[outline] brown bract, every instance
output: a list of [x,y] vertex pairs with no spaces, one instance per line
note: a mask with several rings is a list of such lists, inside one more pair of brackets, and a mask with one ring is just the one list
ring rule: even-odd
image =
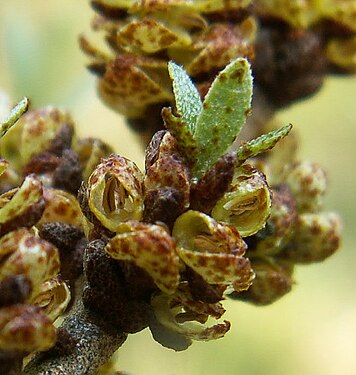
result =
[[165,228],[157,225],[144,224],[136,221],[128,221],[117,226],[116,234],[108,243],[105,247],[105,251],[114,259],[131,261],[143,269],[150,275],[157,286],[164,292],[168,294],[173,294],[179,284],[179,259],[176,252],[175,241],[167,232]]
[[182,215],[177,219],[173,228],[173,236],[177,242],[177,251],[182,261],[200,275],[210,284],[214,284],[233,285],[236,290],[243,290],[248,288],[254,278],[254,274],[251,268],[249,260],[243,257],[247,247],[234,227],[218,223],[209,216],[197,211],[188,211]]
[[55,329],[51,321],[38,307],[27,305],[17,304],[0,309],[0,349],[13,350],[28,352],[30,352],[47,349],[53,345],[55,341]]
[[60,269],[59,257],[58,250],[52,245],[36,236],[30,231],[26,229],[19,229],[9,233],[0,239],[0,252],[2,263],[0,269],[0,281],[10,276],[17,275],[25,275],[32,285],[32,296],[36,295],[38,289],[43,282],[57,275]]
[[16,188],[5,193],[0,196],[0,234],[3,235],[19,227],[31,227],[40,219],[45,206],[45,202],[43,198],[43,189],[41,181],[34,175],[29,175],[24,180],[20,187]]
[[[127,54],[123,54],[118,56],[106,66],[105,74],[99,82],[98,87],[99,94],[105,103],[115,110],[128,117],[136,118],[143,114],[146,106],[159,102],[163,102],[171,98],[171,93],[169,89],[166,62],[161,60],[157,60],[143,56],[136,56]],[[162,86],[161,84],[166,81],[168,85]],[[161,81],[164,76],[166,76],[165,80]]]
[[192,185],[190,201],[191,199],[191,208],[209,214],[216,203],[228,189],[232,181],[235,170],[236,160],[236,153],[227,153],[220,158],[216,163],[197,183]]
[[42,216],[38,223],[38,225],[51,222],[62,222],[68,224],[73,225],[80,228],[82,225],[82,220],[83,216],[82,212],[78,202],[75,196],[62,190],[50,188],[45,188],[44,190],[45,208]]
[[[157,221],[161,221],[171,227],[177,217],[189,207],[190,186],[189,175],[189,171],[182,158],[177,151],[175,139],[167,131],[163,136],[159,144],[156,145],[157,138],[154,138],[147,153],[148,157],[146,161],[146,173],[144,181],[144,221],[153,223]],[[158,149],[154,150],[155,146]]]
[[240,293],[232,293],[231,297],[242,300],[252,302],[257,305],[267,305],[273,303],[291,290],[293,282],[292,279],[293,266],[287,263],[280,262],[269,259],[260,259],[253,262],[254,271],[256,272],[256,277],[251,287],[247,290]]

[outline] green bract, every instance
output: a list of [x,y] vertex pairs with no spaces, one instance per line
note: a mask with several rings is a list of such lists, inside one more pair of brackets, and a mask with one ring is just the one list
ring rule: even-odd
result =
[[275,146],[277,142],[284,138],[289,133],[292,128],[291,124],[285,126],[262,135],[259,137],[243,144],[237,150],[237,160],[239,165],[243,164],[248,158],[254,157],[261,153],[265,152],[271,149]]
[[213,166],[233,142],[244,124],[247,116],[250,111],[252,94],[252,78],[250,65],[246,59],[238,58],[225,67],[218,75],[212,84],[202,104],[200,95],[184,70],[173,62],[169,62],[169,72],[173,82],[173,88],[179,121],[165,121],[166,126],[174,135],[183,134],[182,130],[178,131],[177,123],[191,134],[196,147],[195,146],[194,158],[191,153],[192,149],[191,145],[183,151],[188,160],[193,162],[192,175],[198,178],[202,177],[207,170]]
[[25,97],[15,106],[5,118],[1,119],[0,124],[0,138],[2,138],[6,133],[16,122],[21,116],[23,114],[27,111],[29,103],[29,100]]
[[[234,60],[221,71],[213,82],[203,102],[198,91],[183,68],[173,62],[169,62],[169,73],[173,82],[173,88],[176,104],[176,115],[173,114],[171,108],[163,108],[162,115],[166,127],[176,139],[179,150],[191,166],[192,177],[199,179],[207,172],[228,149],[234,141],[242,128],[251,109],[253,79],[249,62],[244,58],[239,58]],[[283,138],[290,132],[292,125],[287,125],[243,144],[237,151],[237,165],[243,164],[248,158],[253,157],[274,147],[277,142]]]

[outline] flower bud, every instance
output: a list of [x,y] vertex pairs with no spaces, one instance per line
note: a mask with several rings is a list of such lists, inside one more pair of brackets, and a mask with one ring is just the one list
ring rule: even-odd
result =
[[157,286],[165,293],[170,294],[174,293],[178,285],[179,279],[179,259],[176,253],[175,242],[173,238],[169,235],[163,227],[156,225],[145,224],[132,220],[119,224],[116,228],[116,234],[106,245],[105,250],[113,259],[132,261],[139,267],[143,269],[150,275]]
[[35,295],[42,283],[58,274],[60,270],[60,264],[58,250],[51,244],[37,237],[27,229],[19,229],[3,236],[0,240],[0,257],[2,261],[0,268],[0,281],[12,275],[25,275],[32,285],[32,295]]
[[220,70],[237,57],[245,57],[253,60],[254,55],[253,42],[254,44],[257,28],[256,22],[252,17],[239,24],[235,25],[228,23],[218,23],[207,28],[199,37],[195,38],[194,42],[191,47],[195,54],[193,60],[188,60],[186,55],[179,55],[180,49],[170,51],[170,58],[185,65],[185,68],[188,74],[194,77],[200,74],[206,74],[211,72]]
[[45,204],[43,197],[43,190],[41,181],[34,175],[28,175],[25,179],[20,187],[9,191],[0,196],[0,234],[3,235],[19,227],[31,227],[39,220],[43,212]]
[[89,178],[86,192],[89,209],[104,226],[111,231],[115,233],[120,223],[133,219],[141,220],[143,211],[143,187],[142,189],[143,177],[136,164],[125,158],[112,154],[109,158],[103,159]]
[[315,163],[305,161],[303,162],[293,164],[287,167],[284,174],[284,181],[288,186],[296,202],[297,206],[298,212],[316,212],[320,210],[323,198],[326,190],[327,184],[326,175],[323,169]]
[[303,214],[299,216],[297,220],[293,237],[287,247],[283,252],[283,256],[295,263],[309,263],[322,261],[334,253],[339,246],[340,239],[341,223],[340,217],[334,213],[320,213],[318,214]]
[[22,127],[20,152],[23,162],[28,162],[31,158],[33,156],[43,151],[50,151],[59,156],[65,148],[70,148],[74,129],[73,122],[68,113],[65,112],[52,107],[48,107],[30,111],[20,119],[18,127]]
[[11,168],[9,168],[9,163],[7,160],[0,158],[0,194],[1,194],[10,190],[20,185],[21,181],[20,177],[16,171]]
[[242,237],[250,236],[263,228],[270,214],[271,206],[271,194],[265,176],[260,172],[248,165],[245,165],[237,169],[230,187],[229,191],[222,196],[218,201],[212,211],[212,216],[215,220],[230,224],[236,227]]
[[252,248],[251,250],[249,245],[249,250],[253,251],[253,254],[273,256],[281,252],[290,239],[293,233],[295,224],[297,219],[297,214],[295,202],[288,189],[283,187],[278,189],[273,189],[273,197],[271,210],[271,214],[267,222],[266,231],[263,229],[255,235],[256,244]]
[[131,54],[122,54],[117,56],[114,60],[108,63],[105,73],[99,82],[98,89],[101,99],[111,108],[121,113],[127,117],[136,118],[144,113],[146,106],[153,104],[167,101],[172,95],[169,88],[169,80],[166,68],[166,62],[164,61],[144,56],[139,56]]
[[30,303],[37,306],[41,308],[44,313],[53,321],[65,311],[71,299],[71,295],[68,287],[65,282],[61,280],[57,277],[51,279],[46,281],[38,288],[35,296],[33,296],[29,302]]
[[287,264],[280,263],[280,264],[270,259],[265,259],[261,258],[253,262],[253,268],[256,274],[256,277],[251,287],[247,290],[240,293],[233,292],[229,297],[236,299],[250,302],[257,305],[267,305],[276,301],[290,291],[293,283],[291,276],[292,276],[293,267]]
[[55,189],[51,188],[45,188],[44,191],[45,205],[45,209],[41,218],[37,224],[40,225],[45,223],[56,222],[60,222],[80,227],[82,226],[82,221],[83,217],[79,203],[73,195],[62,190]]
[[16,305],[8,306],[0,309],[0,350],[14,350],[26,352],[31,352],[45,350],[54,345],[56,336],[55,333],[55,329],[50,320],[40,309],[34,306],[18,304]]
[[209,216],[197,211],[188,211],[179,217],[176,221],[173,228],[173,236],[177,242],[177,251],[180,258],[206,281],[210,284],[224,284],[228,285],[234,282],[234,286],[238,289],[246,289],[252,282],[254,275],[248,260],[242,256],[246,249],[246,245],[234,227],[218,223]]
[[153,222],[160,221],[166,223],[169,227],[174,223],[175,219],[189,207],[190,186],[189,179],[189,171],[182,158],[177,151],[175,140],[169,132],[166,132],[158,145],[157,137],[154,137],[147,151],[146,170],[146,174],[144,182],[144,188],[145,192],[144,199],[144,220],[148,222]]
[[73,148],[77,153],[79,157],[82,170],[83,180],[86,182],[91,174],[94,170],[96,166],[100,163],[101,158],[106,157],[114,152],[110,146],[99,139],[95,138],[83,138],[85,139],[80,139],[75,143]]

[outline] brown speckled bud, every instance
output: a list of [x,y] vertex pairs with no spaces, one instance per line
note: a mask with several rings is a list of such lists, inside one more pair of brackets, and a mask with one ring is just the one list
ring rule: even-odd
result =
[[62,154],[63,150],[70,148],[73,134],[73,122],[68,113],[51,107],[47,107],[28,112],[28,113],[21,118],[17,126],[22,127],[20,153],[24,163],[28,162],[32,156],[44,151],[49,151],[59,156]]
[[252,61],[254,54],[253,44],[255,40],[257,28],[256,22],[253,18],[249,18],[240,24],[235,25],[228,23],[218,23],[209,27],[198,37],[194,41],[192,48],[195,53],[195,57],[191,60],[184,54],[180,54],[182,49],[172,50],[170,53],[170,58],[185,66],[187,73],[194,77],[203,74],[219,71],[230,62],[237,57],[245,57]]
[[267,305],[273,303],[291,290],[293,282],[291,277],[292,275],[293,267],[289,266],[288,264],[278,263],[272,260],[259,259],[253,262],[253,267],[256,274],[256,277],[251,287],[247,290],[239,293],[233,292],[229,297],[250,302],[257,305]]
[[210,284],[223,284],[228,285],[234,282],[237,289],[246,289],[252,282],[254,275],[248,260],[242,256],[246,249],[246,245],[237,231],[234,227],[221,224],[217,222],[209,216],[197,211],[188,211],[179,217],[174,224],[173,235],[177,242],[177,251],[182,261],[200,275]]
[[51,279],[44,282],[38,289],[36,295],[28,302],[41,308],[44,313],[53,321],[65,311],[71,299],[71,295],[68,287],[65,282],[61,280],[57,277]]
[[28,230],[24,229],[20,229],[9,233],[0,239],[0,257],[2,261],[0,269],[0,281],[12,275],[25,275],[32,285],[32,295],[36,294],[38,289],[42,283],[58,274],[60,266],[58,250],[52,245],[36,236]]
[[114,152],[110,146],[99,139],[95,138],[83,138],[85,139],[80,139],[75,143],[73,147],[77,154],[78,154],[82,170],[83,180],[86,182],[91,174],[99,163],[102,157],[107,157]]
[[271,206],[271,194],[265,176],[260,172],[248,165],[243,165],[237,169],[233,178],[229,191],[222,196],[218,201],[212,211],[212,216],[215,220],[234,225],[243,237],[254,234],[263,228],[270,214]]
[[179,259],[176,253],[175,241],[166,231],[162,226],[145,224],[135,221],[129,221],[119,225],[116,230],[117,234],[111,239],[105,247],[105,251],[114,259],[131,261],[143,269],[150,275],[157,286],[163,291],[168,294],[173,294],[178,285],[179,279]]
[[160,221],[165,223],[169,226],[173,225],[174,220],[189,207],[189,197],[190,193],[189,176],[189,171],[182,158],[177,151],[175,140],[169,132],[166,132],[159,143],[160,134],[152,140],[147,152],[148,157],[146,163],[146,174],[144,182],[144,189],[145,193],[144,200],[145,207],[144,214],[144,220],[147,222],[153,222]]
[[341,227],[341,221],[339,216],[334,213],[326,213],[310,214],[306,213],[299,216],[296,225],[293,237],[287,247],[283,252],[283,256],[295,263],[309,263],[322,261],[334,253],[339,247]]
[[52,222],[60,222],[72,225],[80,228],[82,225],[82,221],[83,217],[80,206],[75,196],[62,190],[55,189],[51,188],[44,188],[45,209],[41,218],[37,225]]
[[[98,89],[101,99],[110,107],[128,117],[132,118],[136,118],[143,114],[146,106],[159,102],[166,102],[172,95],[169,89],[169,80],[165,61],[143,56],[139,56],[131,54],[123,54],[117,56],[114,60],[108,63],[105,73],[99,82]],[[162,86],[160,83],[167,82]]]
[[132,219],[140,220],[142,218],[143,206],[143,193],[142,189],[143,177],[136,164],[125,158],[113,154],[107,158],[103,159],[94,171],[89,178],[86,192],[89,210],[93,213],[103,226],[115,233],[119,224],[125,221]]
[[43,189],[41,181],[34,175],[28,175],[25,179],[20,187],[3,194],[0,197],[0,234],[2,235],[20,227],[31,227],[39,220],[43,212],[45,204],[43,197]]
[[[203,92],[209,87],[217,72],[237,57],[246,57],[250,60],[254,58],[254,44],[257,28],[254,17],[247,18],[250,0],[166,1],[138,1],[116,2],[99,0],[94,2],[94,7],[101,15],[94,20],[93,28],[97,31],[104,31],[106,40],[111,48],[111,53],[102,52],[85,38],[81,37],[81,48],[92,59],[89,68],[99,76],[98,91],[103,101],[109,106],[137,123],[136,128],[141,131],[146,129],[146,134],[163,126],[156,121],[163,104],[172,103],[173,97],[167,69],[167,62],[172,59],[184,67],[188,74],[194,77]],[[229,22],[231,16],[233,22]]]
[[303,162],[293,164],[287,167],[284,173],[284,181],[288,186],[292,195],[296,202],[298,212],[317,212],[320,210],[327,185],[326,175],[323,169],[315,163],[305,161]]
[[0,309],[0,349],[24,351],[25,352],[30,352],[49,349],[55,342],[55,329],[50,319],[38,308],[34,306],[24,305],[19,304],[6,307]]
[[295,202],[290,192],[287,188],[282,186],[281,188],[273,190],[273,196],[271,214],[267,222],[267,230],[263,229],[255,235],[255,245],[251,248],[253,254],[273,256],[281,252],[290,239],[297,219],[297,214]]

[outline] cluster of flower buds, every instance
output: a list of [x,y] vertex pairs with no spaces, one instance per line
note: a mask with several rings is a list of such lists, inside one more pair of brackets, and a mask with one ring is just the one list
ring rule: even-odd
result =
[[[72,140],[74,133],[72,121],[67,113],[50,107],[29,112],[18,119],[27,109],[28,103],[26,99],[17,105],[1,123],[1,154],[0,165],[0,262],[0,373],[9,373],[16,367],[21,368],[23,357],[33,352],[46,350],[55,344],[56,334],[53,322],[66,310],[71,298],[70,288],[82,272],[82,254],[87,243],[82,227],[82,214],[76,195],[83,177],[90,174],[100,158],[111,151],[107,145],[95,139]],[[16,127],[10,127],[17,121]],[[2,112],[6,112],[6,108],[2,108]]]
[[90,43],[85,37],[81,36],[81,47],[91,58],[89,69],[99,76],[98,91],[103,101],[110,107],[131,119],[131,125],[152,135],[152,130],[160,128],[159,112],[163,104],[174,102],[167,73],[167,61],[173,60],[182,65],[197,85],[202,96],[206,93],[217,72],[238,56],[247,58],[253,66],[256,85],[260,86],[272,106],[280,107],[314,93],[321,87],[325,74],[329,71],[355,72],[355,33],[356,17],[354,2],[346,0],[318,1],[306,1],[281,0],[269,1],[237,0],[228,1],[206,0],[127,0],[92,0],[91,4],[97,13],[93,23],[94,30],[103,32],[109,48],[107,52]]
[[[156,132],[146,150],[145,174],[131,161],[115,154],[103,159],[80,190],[79,199],[85,218],[85,233],[90,242],[84,254],[84,271],[86,279],[83,300],[86,307],[126,333],[136,332],[148,326],[154,338],[163,345],[178,350],[184,350],[195,340],[208,340],[220,338],[230,329],[230,323],[226,321],[210,326],[205,325],[209,317],[220,319],[224,312],[221,302],[227,296],[260,304],[271,303],[290,289],[293,264],[322,260],[335,251],[338,245],[339,221],[335,214],[319,214],[321,196],[325,190],[325,175],[316,165],[307,163],[291,163],[286,170],[280,171],[272,158],[261,159],[260,154],[270,149],[290,132],[291,126],[286,126],[243,144],[236,150],[229,149],[244,122],[250,106],[252,81],[250,67],[245,59],[237,59],[228,65],[215,79],[203,103],[197,90],[181,67],[173,63],[168,64],[176,100],[176,114],[169,108],[163,109],[162,114],[167,129]],[[258,166],[265,170],[274,168],[272,189]],[[231,102],[239,102],[239,109],[230,107]],[[245,163],[251,158],[251,164]]]
[[[265,227],[254,235],[246,239],[248,246],[248,254],[257,277],[249,290],[239,294],[233,292],[230,297],[251,302],[258,305],[264,305],[272,303],[291,290],[293,283],[293,274],[294,266],[300,264],[308,264],[322,261],[334,253],[339,245],[341,222],[339,217],[336,213],[322,211],[322,205],[327,183],[325,173],[321,167],[315,163],[304,161],[298,161],[295,154],[291,149],[291,141],[287,139],[280,142],[276,149],[276,153],[268,154],[256,160],[255,164],[262,168],[268,174],[271,188],[273,194],[271,212]],[[282,162],[276,163],[276,154],[286,154],[283,149],[290,153]]]

